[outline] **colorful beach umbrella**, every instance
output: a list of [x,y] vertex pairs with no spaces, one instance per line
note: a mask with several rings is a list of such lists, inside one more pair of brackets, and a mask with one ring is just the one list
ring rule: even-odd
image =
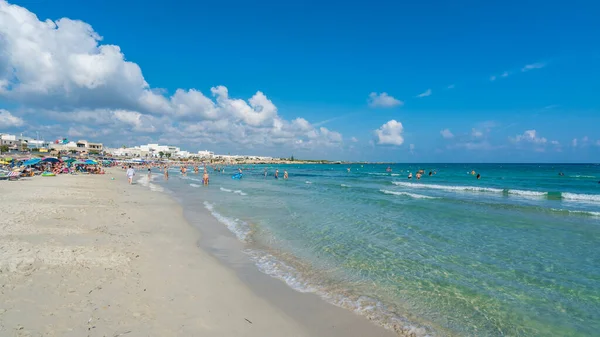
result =
[[41,160],[42,159],[36,158],[32,158],[34,159],[30,159],[24,162],[23,163],[24,166],[29,166],[38,164]]
[[61,161],[57,158],[53,157],[46,157],[42,159],[42,161],[46,162],[57,163]]

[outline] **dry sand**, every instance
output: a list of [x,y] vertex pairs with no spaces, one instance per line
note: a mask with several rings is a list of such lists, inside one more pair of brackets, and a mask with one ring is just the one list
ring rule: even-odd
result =
[[196,246],[200,233],[185,221],[180,207],[165,194],[151,192],[139,185],[127,186],[123,172],[113,171],[105,175],[91,176],[85,175],[49,177],[36,177],[29,180],[13,182],[0,182],[0,336],[250,336],[388,336],[392,334],[351,313],[337,314],[339,309],[323,303],[323,317],[336,317],[336,324],[348,325],[346,329],[315,330],[253,291],[230,269],[222,265],[213,257]]

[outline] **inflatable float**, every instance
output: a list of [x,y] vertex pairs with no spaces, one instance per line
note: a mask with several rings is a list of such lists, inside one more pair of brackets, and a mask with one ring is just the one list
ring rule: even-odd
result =
[[242,173],[239,173],[232,175],[232,179],[241,179],[243,175]]
[[40,175],[43,176],[47,177],[54,176],[55,176],[55,174],[51,172],[44,172]]

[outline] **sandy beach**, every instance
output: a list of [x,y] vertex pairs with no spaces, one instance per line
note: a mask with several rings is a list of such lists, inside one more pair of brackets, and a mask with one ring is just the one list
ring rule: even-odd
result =
[[245,284],[236,273],[196,246],[202,232],[187,223],[179,206],[165,194],[154,192],[139,184],[128,186],[123,171],[110,169],[106,175],[61,176],[48,178],[40,177],[0,185],[0,317],[0,336],[297,336],[391,336],[395,334],[374,325],[364,318],[328,304],[309,294],[278,292],[279,297],[291,294],[286,305],[303,314],[295,317]]

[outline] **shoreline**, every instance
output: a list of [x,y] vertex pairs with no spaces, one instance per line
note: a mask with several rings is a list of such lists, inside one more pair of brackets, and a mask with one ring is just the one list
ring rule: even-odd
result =
[[[128,334],[132,336],[166,336],[208,334],[212,336],[280,336],[283,330],[287,336],[390,336],[394,334],[357,315],[329,304],[311,294],[297,293],[282,282],[256,271],[242,274],[226,265],[200,244],[205,235],[202,229],[186,221],[182,207],[166,193],[155,193],[140,185],[128,186],[121,170],[111,169],[104,175],[58,176],[5,183],[0,199],[0,207],[3,217],[0,221],[0,282],[3,286],[0,296],[0,335],[93,336]],[[259,284],[269,285],[260,291],[250,286],[248,279],[260,278]],[[207,210],[203,221],[216,221]]]

